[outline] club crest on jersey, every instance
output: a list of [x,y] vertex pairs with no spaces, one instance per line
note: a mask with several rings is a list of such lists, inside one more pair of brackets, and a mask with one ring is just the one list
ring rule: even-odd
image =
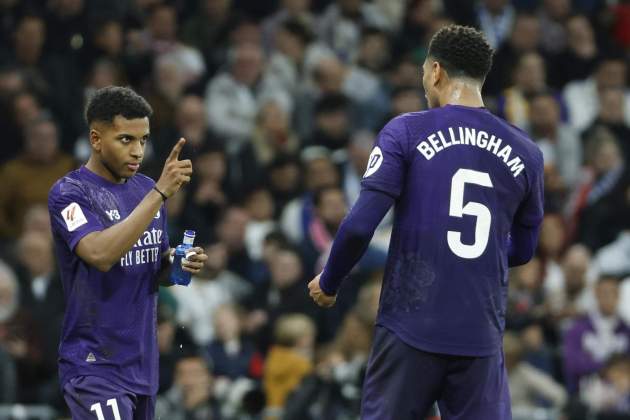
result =
[[78,203],[74,202],[65,207],[61,212],[62,217],[66,224],[68,231],[72,232],[81,226],[88,222],[81,208]]
[[363,177],[366,178],[370,176],[376,172],[380,167],[383,162],[383,155],[381,150],[377,145],[371,153],[369,157],[366,171]]
[[112,210],[106,210],[106,213],[111,221],[118,220],[120,220],[121,217],[119,211],[116,209]]

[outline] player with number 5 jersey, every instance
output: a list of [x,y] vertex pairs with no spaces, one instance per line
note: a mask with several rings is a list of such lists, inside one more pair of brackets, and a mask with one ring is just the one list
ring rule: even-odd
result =
[[340,227],[328,261],[322,273],[309,284],[311,296],[320,306],[331,306],[343,279],[364,251],[378,223],[391,206],[395,206],[395,218],[383,283],[374,342],[365,380],[362,408],[362,419],[420,419],[436,401],[443,420],[511,419],[510,401],[502,348],[508,284],[508,267],[526,263],[533,255],[543,214],[543,154],[524,132],[492,114],[483,105],[481,87],[491,65],[492,50],[481,33],[471,28],[453,25],[443,28],[433,37],[423,69],[423,83],[430,110],[401,115],[388,123],[379,134],[363,179],[360,197]]

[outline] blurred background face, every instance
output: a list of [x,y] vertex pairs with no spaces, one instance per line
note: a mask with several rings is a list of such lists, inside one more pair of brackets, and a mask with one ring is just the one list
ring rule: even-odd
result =
[[328,227],[336,229],[341,223],[347,212],[347,206],[343,192],[339,189],[330,189],[325,191],[321,194],[320,201],[317,207],[317,214]]
[[592,26],[586,17],[579,15],[571,18],[567,23],[567,34],[569,46],[573,49],[579,49],[579,46],[586,44],[593,44],[595,40]]
[[41,51],[45,40],[45,28],[44,21],[39,18],[33,17],[28,17],[21,21],[15,32],[14,38],[16,51],[18,55],[29,59],[36,59],[41,55]]
[[332,93],[337,93],[341,92],[345,76],[345,68],[341,62],[335,58],[331,57],[320,60],[315,69],[316,75],[315,80],[319,89],[323,94]]
[[565,231],[563,222],[561,217],[557,215],[546,215],[543,220],[540,236],[539,243],[542,252],[547,256],[551,258],[557,257],[560,253],[564,244],[565,236]]
[[116,21],[111,21],[102,26],[101,30],[95,35],[95,41],[96,46],[107,52],[108,55],[113,56],[119,55],[122,51],[124,42],[122,25]]
[[595,76],[598,88],[600,89],[615,88],[624,88],[626,81],[626,74],[627,68],[625,64],[622,60],[606,60],[600,64],[596,71]]
[[619,88],[608,88],[599,92],[599,99],[600,103],[599,108],[599,117],[602,121],[615,124],[624,124],[624,120],[625,102],[624,98],[625,94],[623,89]]
[[156,40],[167,41],[172,41],[176,39],[177,27],[177,16],[174,8],[167,6],[161,6],[156,9],[149,19],[149,28],[152,35]]
[[259,45],[251,43],[244,43],[237,47],[234,53],[234,61],[232,67],[232,72],[236,80],[245,85],[250,86],[256,82],[262,73],[264,63],[262,50]]
[[31,232],[23,235],[20,239],[18,243],[19,258],[21,263],[25,266],[33,278],[37,276],[45,275],[51,272],[54,268],[54,262],[52,244],[50,237],[43,233],[35,232]]
[[292,193],[300,188],[300,175],[301,171],[299,166],[295,163],[292,162],[276,167],[270,170],[270,180],[271,186],[274,192],[285,193]]
[[302,264],[298,255],[292,251],[286,250],[278,250],[275,254],[270,263],[270,269],[272,282],[278,289],[283,289],[292,285],[301,279],[302,275]]
[[535,257],[526,264],[518,267],[515,270],[515,279],[519,288],[532,291],[538,289],[541,283],[541,263],[539,259]]
[[313,159],[306,164],[306,173],[305,177],[308,189],[311,191],[330,186],[335,186],[339,184],[339,172],[330,159],[322,157],[320,158]]
[[212,18],[212,17],[216,18],[218,16],[225,16],[229,11],[231,6],[232,0],[205,0],[203,3],[207,16]]
[[289,130],[290,122],[287,112],[275,102],[271,101],[266,103],[261,109],[259,117],[259,122],[262,129],[269,133],[276,135],[286,134]]
[[248,199],[246,208],[251,218],[258,221],[266,221],[272,219],[274,212],[274,203],[273,198],[268,190],[262,189],[251,194]]
[[38,101],[32,94],[24,92],[26,93],[21,93],[16,96],[13,103],[13,112],[16,123],[24,129],[27,127],[28,123],[38,117],[42,111]]
[[559,123],[560,117],[560,110],[555,98],[549,95],[538,96],[533,99],[530,104],[530,122],[534,131],[545,134],[556,129]]
[[591,257],[589,251],[584,247],[579,245],[575,245],[566,252],[562,266],[565,277],[565,286],[569,292],[575,292],[583,289],[586,284],[586,276],[590,263]]
[[571,10],[570,0],[543,0],[544,8],[548,15],[554,19],[561,20],[567,17]]
[[221,243],[217,243],[203,247],[208,257],[204,264],[206,270],[215,275],[221,272],[225,269],[227,265],[228,255],[227,249],[225,245]]
[[202,139],[198,135],[205,133],[207,126],[207,118],[203,102],[201,98],[195,95],[187,95],[182,98],[177,106],[175,120],[177,127],[188,140],[192,140],[186,133],[195,133],[194,137],[199,143]]
[[201,392],[209,395],[211,391],[212,378],[205,362],[201,357],[189,357],[179,360],[176,365],[175,376],[175,382],[181,389],[184,394],[197,394]]
[[615,141],[611,140],[601,142],[598,148],[595,152],[593,163],[595,171],[599,174],[602,174],[614,169],[622,162],[622,156],[619,147]]
[[483,0],[483,3],[486,8],[492,13],[500,13],[506,5],[508,0]]
[[367,36],[363,36],[359,52],[359,62],[368,69],[376,72],[380,72],[386,64],[389,58],[389,43],[385,35],[381,33],[374,33]]
[[527,93],[540,92],[545,86],[546,82],[545,67],[542,57],[536,53],[528,53],[521,58],[517,67],[515,70],[515,83],[523,92]]
[[227,247],[229,252],[238,251],[244,248],[244,244],[245,232],[249,218],[246,212],[242,209],[233,207],[229,209],[218,227],[218,233],[221,240]]
[[299,61],[302,59],[304,51],[305,46],[300,38],[296,36],[292,33],[281,27],[276,34],[276,42],[275,44],[278,50],[295,61],[296,63],[301,64]]
[[613,316],[617,314],[617,310],[619,297],[619,287],[618,282],[614,279],[609,280],[600,280],[597,285],[595,291],[599,310],[603,316]]
[[405,113],[419,111],[423,109],[423,105],[421,95],[417,89],[406,89],[396,94],[392,99],[392,115],[396,116]]
[[309,10],[311,4],[311,0],[282,0],[282,5],[289,13],[293,15],[297,15],[305,12]]
[[224,342],[237,339],[239,338],[241,326],[238,314],[234,308],[230,306],[221,306],[216,311],[214,315],[214,321],[217,337]]
[[26,130],[25,143],[26,154],[35,161],[42,163],[49,163],[53,161],[58,151],[58,136],[57,129],[52,121],[41,121]]
[[213,151],[204,153],[198,156],[195,161],[195,171],[201,179],[210,180],[217,182],[222,182],[227,172],[227,166],[225,154],[219,151]]
[[540,40],[540,25],[538,20],[535,16],[521,15],[515,21],[511,37],[511,42],[512,46],[521,51],[532,51],[536,49]]

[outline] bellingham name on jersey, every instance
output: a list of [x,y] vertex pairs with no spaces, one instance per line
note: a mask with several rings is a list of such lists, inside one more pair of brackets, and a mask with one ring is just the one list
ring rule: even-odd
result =
[[458,145],[475,146],[488,151],[492,153],[502,160],[508,167],[515,178],[525,169],[525,165],[519,156],[512,156],[512,147],[507,144],[501,147],[503,140],[494,135],[482,130],[466,127],[459,127],[456,129],[449,127],[447,136],[440,130],[439,130],[427,136],[427,140],[423,141],[416,148],[428,161],[441,151],[452,146]]

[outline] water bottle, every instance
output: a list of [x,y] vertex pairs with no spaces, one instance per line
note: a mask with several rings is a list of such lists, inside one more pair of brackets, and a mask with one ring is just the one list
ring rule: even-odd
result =
[[195,253],[189,250],[192,248],[195,236],[195,231],[189,230],[185,230],[184,237],[182,243],[176,247],[170,276],[170,280],[172,284],[187,286],[191,280],[191,273],[183,270],[182,265],[182,260]]

